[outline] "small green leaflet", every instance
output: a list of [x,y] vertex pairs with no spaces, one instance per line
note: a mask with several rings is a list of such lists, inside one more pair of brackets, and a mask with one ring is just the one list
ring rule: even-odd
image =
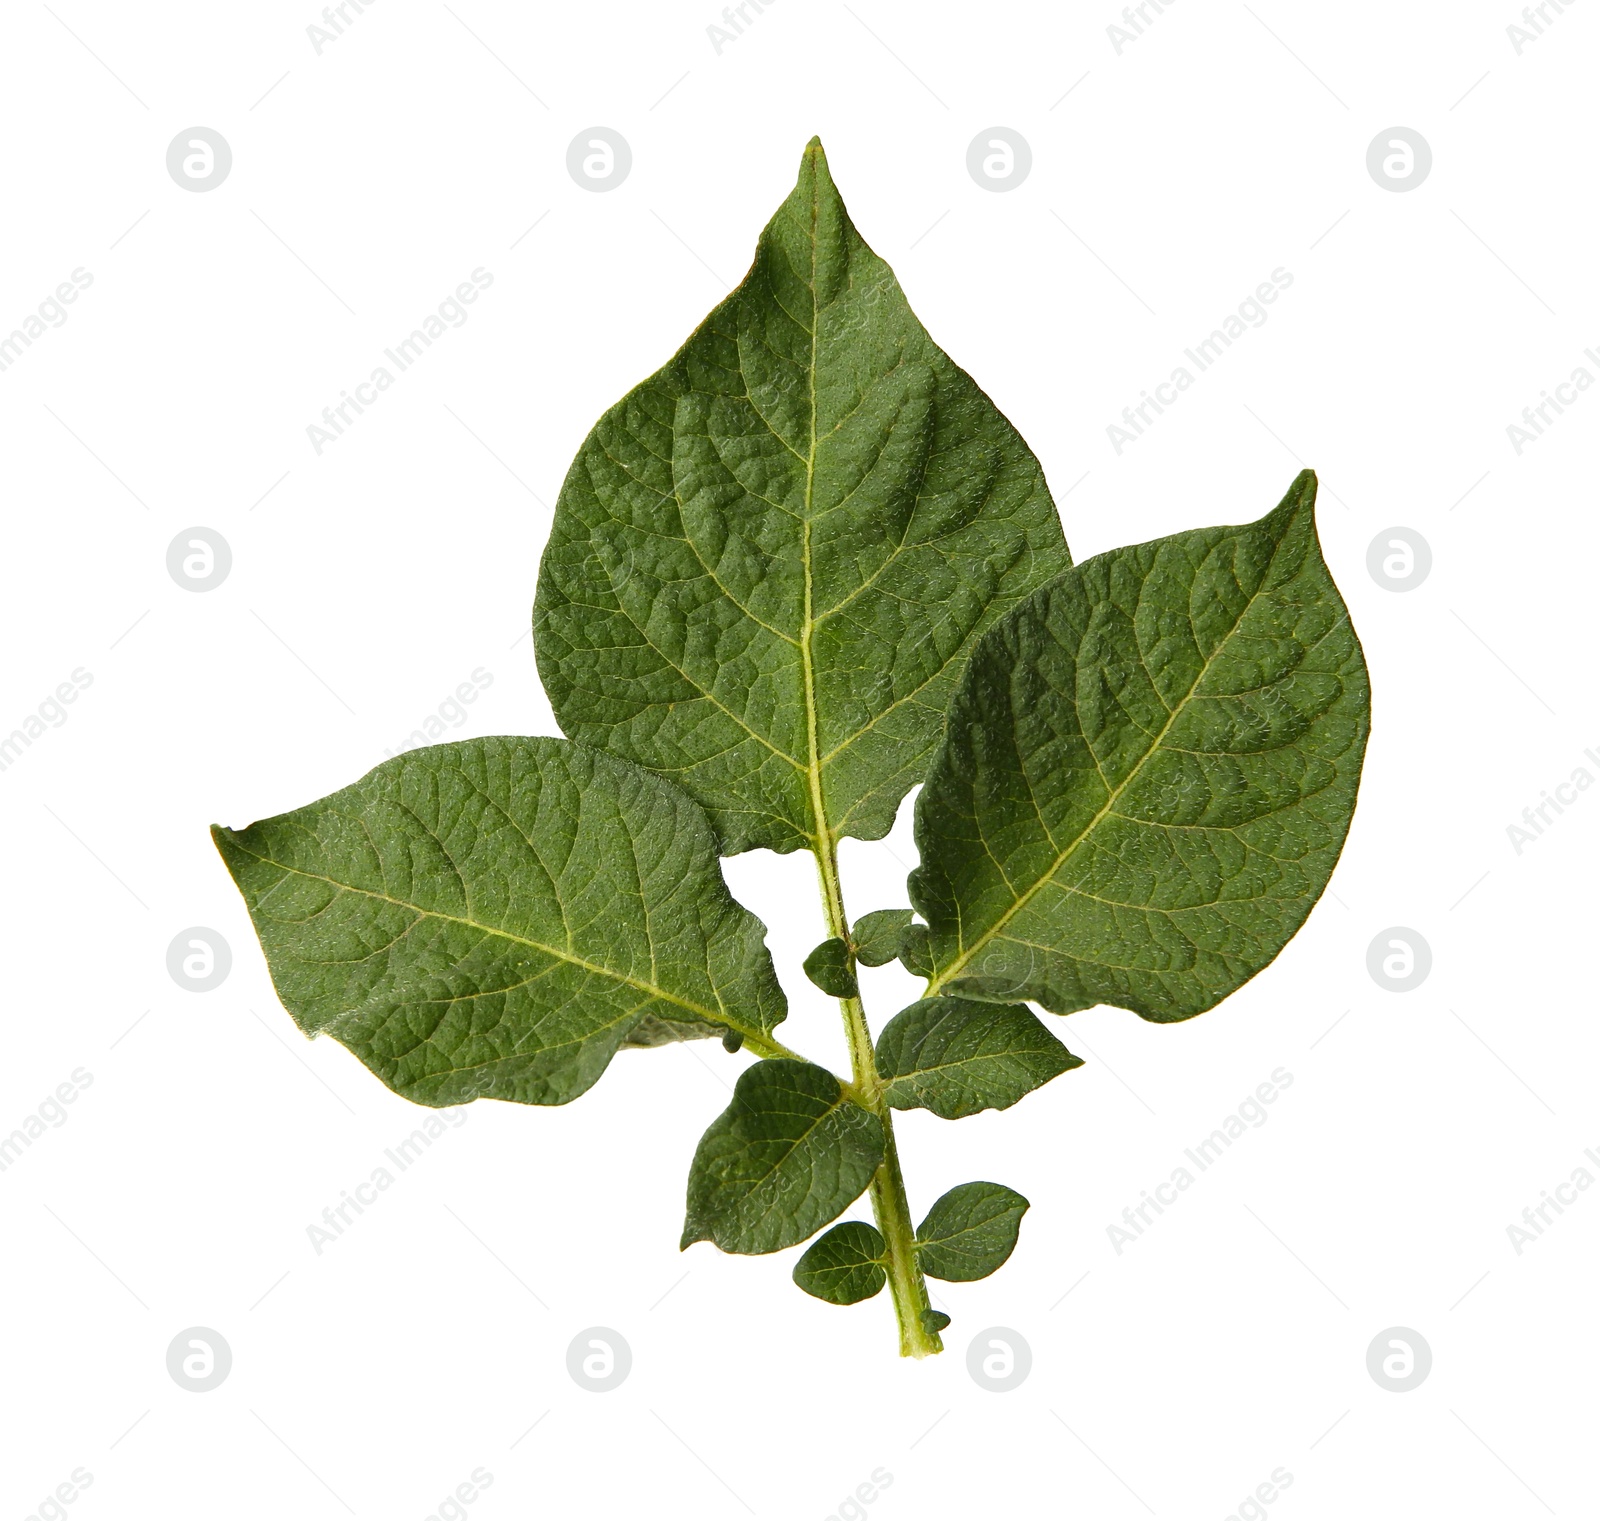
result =
[[876,1064],[891,1106],[898,1109],[926,1108],[946,1119],[957,1119],[988,1109],[1005,1109],[1058,1074],[1083,1065],[1026,1006],[982,1003],[955,997],[923,998],[894,1016],[876,1041]]
[[856,921],[851,930],[857,960],[866,966],[875,967],[887,964],[900,956],[902,940],[911,923],[912,914],[910,909],[890,909],[869,912]]
[[933,972],[930,933],[927,925],[913,922],[902,933],[899,954],[903,965],[914,974],[926,978],[932,978]]
[[444,1107],[486,1097],[538,1104],[568,1103],[595,1083],[620,1045],[728,1031],[767,1049],[783,1049],[766,1038],[786,1014],[759,921],[731,898],[721,876],[716,840],[702,809],[674,785],[626,762],[557,738],[493,738],[438,745],[390,759],[353,785],[320,801],[238,831],[215,827],[212,835],[248,906],[280,998],[306,1034],[333,1034],[395,1091],[419,1103]]
[[561,490],[540,573],[533,625],[540,674],[564,732],[676,779],[710,811],[728,854],[760,846],[783,852],[842,837],[882,838],[906,792],[921,779],[942,731],[945,708],[973,642],[1000,614],[1071,564],[1055,509],[1036,457],[984,393],[932,340],[912,313],[892,272],[854,229],[816,139],[804,153],[796,186],[760,236],[751,272],[666,365],[606,412],[580,449]]
[[804,961],[803,968],[807,976],[821,991],[837,998],[852,998],[858,995],[859,989],[851,961],[849,948],[842,939],[832,938],[819,944]]
[[836,1218],[865,1190],[885,1152],[882,1128],[876,1115],[847,1098],[836,1076],[810,1062],[769,1059],[745,1070],[737,1081],[732,1102],[704,1133],[691,1165],[682,1247],[707,1239],[729,1253],[762,1254],[796,1245]]
[[920,1265],[927,1275],[951,1282],[973,1281],[990,1275],[1006,1262],[1016,1244],[1021,1218],[1030,1201],[1003,1185],[987,1182],[970,1182],[950,1190],[937,1201],[916,1232]]
[[883,1263],[886,1248],[884,1238],[874,1226],[857,1220],[836,1225],[816,1240],[798,1261],[792,1275],[795,1283],[808,1294],[834,1304],[849,1305],[874,1297],[884,1286],[887,1278]]
[[1370,688],[1360,646],[1320,552],[1314,525],[1315,476],[1303,472],[1277,509],[1248,526],[1196,530],[1097,556],[1040,591],[980,642],[950,711],[946,739],[916,805],[916,836],[922,863],[909,879],[912,902],[930,928],[931,994],[947,990],[995,1001],[1034,1001],[1059,1014],[1106,1002],[1160,1022],[1184,1019],[1208,1009],[1265,967],[1295,933],[1326,885],[1349,828],[1369,725]]

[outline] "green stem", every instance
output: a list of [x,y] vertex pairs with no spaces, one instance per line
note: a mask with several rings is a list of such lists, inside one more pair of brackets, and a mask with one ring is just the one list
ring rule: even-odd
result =
[[784,1059],[809,1063],[810,1059],[795,1051],[771,1037],[753,1029],[735,1027],[731,1022],[723,1021],[737,1033],[743,1036],[743,1048],[764,1059]]
[[[914,1231],[894,1134],[892,1116],[875,1065],[871,1033],[858,995],[840,1000],[852,1065],[854,1098],[880,1120],[885,1144],[884,1156],[869,1186],[876,1221],[886,1244],[885,1268],[898,1324],[901,1356],[921,1358],[944,1350],[940,1335],[928,1327],[922,1316],[930,1308],[925,1279],[917,1260]],[[829,935],[851,944],[839,881],[836,845],[832,838],[825,835],[815,852]],[[853,952],[849,964],[855,971]]]

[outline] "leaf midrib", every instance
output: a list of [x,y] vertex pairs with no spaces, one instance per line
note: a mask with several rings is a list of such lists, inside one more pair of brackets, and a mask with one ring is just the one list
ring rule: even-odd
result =
[[498,927],[432,909],[386,894],[344,883],[320,873],[307,871],[252,850],[230,831],[230,843],[245,854],[290,875],[322,882],[341,891],[388,903],[414,913],[421,918],[453,923],[533,949],[557,961],[566,963],[694,1013],[712,1023],[725,1027],[757,1043],[777,1044],[765,1029],[736,1019],[721,1010],[711,1009],[656,985],[600,965],[578,955]]
[[[919,1247],[936,1246],[947,1250],[964,1251],[958,1244],[963,1238],[973,1236],[990,1228],[998,1221],[1015,1212],[1015,1206],[1008,1205],[974,1223],[963,1224],[947,1234],[940,1236],[918,1236]],[[977,1249],[965,1253],[983,1260],[982,1248],[988,1243],[979,1242]]]
[[925,1075],[948,1072],[960,1068],[971,1068],[983,1062],[995,1062],[1010,1061],[1029,1056],[1048,1057],[1051,1053],[1047,1047],[1016,1047],[998,1052],[985,1052],[952,1060],[919,1065],[883,1078],[887,1087],[892,1087],[895,1083],[908,1081]]
[[815,626],[811,542],[815,475],[818,446],[816,383],[819,318],[817,291],[817,258],[819,191],[814,164],[809,233],[810,275],[808,286],[812,307],[810,363],[807,370],[810,416],[810,433],[807,453],[802,542],[802,557],[804,584],[804,620],[800,642],[802,661],[802,696],[806,719],[808,754],[806,770],[813,827],[813,849],[826,850],[825,840],[832,836],[826,816],[822,785],[814,659],[812,643]]
[[996,1215],[990,1216],[974,1225],[963,1226],[950,1235],[916,1238],[919,1250],[934,1248],[951,1256],[982,1264],[988,1262],[994,1254],[995,1243],[984,1234],[991,1233],[998,1222],[1003,1229],[1005,1217],[1012,1212],[1009,1208]]

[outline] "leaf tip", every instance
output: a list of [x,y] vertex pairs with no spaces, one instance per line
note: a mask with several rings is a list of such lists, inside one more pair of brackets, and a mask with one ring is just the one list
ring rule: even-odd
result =
[[238,845],[238,834],[230,828],[217,824],[212,824],[209,828],[211,841],[231,873],[233,869],[231,850]]
[[838,200],[838,191],[833,179],[828,159],[819,136],[814,135],[807,144],[803,153],[795,188],[805,196],[831,200]]
[[1280,533],[1288,533],[1292,524],[1309,522],[1312,535],[1316,536],[1316,507],[1319,483],[1315,472],[1307,467],[1296,475],[1280,502],[1260,521],[1264,524],[1275,524]]
[[1311,468],[1305,468],[1300,471],[1294,479],[1285,497],[1285,505],[1292,504],[1294,510],[1305,509],[1311,512],[1314,516],[1319,484],[1317,475]]

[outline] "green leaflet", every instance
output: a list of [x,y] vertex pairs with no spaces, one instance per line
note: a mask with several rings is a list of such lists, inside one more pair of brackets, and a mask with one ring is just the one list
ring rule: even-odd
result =
[[874,1226],[857,1220],[834,1226],[817,1240],[800,1258],[793,1272],[793,1281],[808,1294],[834,1304],[850,1305],[875,1296],[885,1285],[888,1277],[882,1264],[886,1248],[884,1238]]
[[666,365],[602,416],[567,473],[540,571],[533,625],[540,675],[565,732],[676,779],[711,812],[726,854],[761,846],[784,852],[847,835],[874,840],[888,833],[899,801],[923,775],[943,727],[944,711],[975,638],[1004,612],[1071,563],[1037,459],[975,383],[936,346],[912,313],[890,268],[862,242],[838,195],[819,142],[807,146],[796,187],[760,236],[751,272]]
[[899,955],[903,965],[915,975],[930,979],[933,974],[930,934],[927,924],[912,923],[902,933]]
[[766,1038],[786,1013],[758,920],[732,899],[722,880],[714,835],[702,809],[673,785],[623,761],[558,738],[493,738],[440,745],[389,759],[355,784],[320,801],[237,832],[217,826],[212,835],[248,906],[281,1000],[305,1033],[334,1035],[395,1091],[419,1103],[442,1107],[485,1097],[540,1104],[564,1104],[590,1088],[623,1042],[728,1030],[770,1050],[784,1049]]
[[980,1003],[952,996],[919,1000],[893,1017],[876,1042],[876,1064],[891,1106],[898,1109],[926,1108],[945,1119],[957,1119],[988,1109],[1004,1109],[1060,1073],[1083,1065],[1026,1006]]
[[832,938],[818,945],[805,959],[803,968],[811,982],[825,993],[837,998],[852,998],[858,995],[859,990],[848,947],[842,939]]
[[882,1128],[876,1116],[847,1098],[838,1079],[825,1069],[803,1061],[768,1060],[744,1070],[736,1085],[732,1102],[704,1133],[691,1164],[682,1247],[704,1239],[731,1253],[762,1254],[797,1245],[835,1218],[865,1190],[885,1151]]
[[1198,530],[1097,556],[1042,590],[985,638],[969,664],[915,816],[921,863],[910,879],[912,902],[930,927],[931,994],[947,989],[994,1001],[1032,1000],[1059,1014],[1107,1002],[1165,1022],[1204,1012],[1269,964],[1299,927],[1328,881],[1350,823],[1369,724],[1369,684],[1360,646],[1321,555],[1313,520],[1315,477],[1303,472],[1277,509],[1248,526]]
[[1023,1196],[1005,1186],[987,1182],[968,1182],[949,1191],[938,1200],[917,1230],[918,1258],[924,1273],[946,1281],[963,1282],[984,1278],[1002,1266],[1015,1247],[1022,1215],[1031,1206]]
[[870,967],[885,965],[899,957],[905,931],[910,927],[912,914],[910,909],[889,909],[869,912],[856,921],[851,930],[857,961]]

